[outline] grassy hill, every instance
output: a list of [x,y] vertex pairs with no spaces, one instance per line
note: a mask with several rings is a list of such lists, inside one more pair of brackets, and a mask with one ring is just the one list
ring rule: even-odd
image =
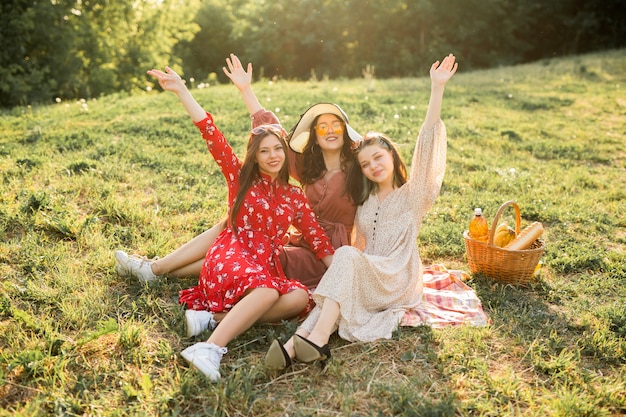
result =
[[[184,338],[182,307],[177,304],[178,290],[195,285],[196,279],[166,279],[148,286],[115,275],[113,252],[119,248],[150,257],[163,256],[215,223],[226,211],[224,181],[198,133],[173,95],[151,91],[139,96],[112,96],[93,101],[61,102],[50,106],[13,108],[0,114],[0,415],[91,415],[95,416],[162,415],[269,416],[273,415],[556,416],[609,416],[626,414],[626,52],[622,50],[542,61],[527,65],[464,73],[463,66],[447,87],[442,116],[449,134],[448,163],[442,194],[425,220],[419,243],[423,261],[468,271],[462,234],[475,207],[482,207],[490,221],[502,203],[514,199],[521,208],[523,226],[537,220],[544,223],[546,247],[539,277],[523,288],[505,285],[476,274],[470,279],[493,323],[486,328],[401,328],[390,341],[349,344],[335,337],[330,341],[334,358],[324,370],[297,364],[293,371],[278,376],[264,369],[261,359],[273,338],[290,336],[297,324],[259,325],[232,342],[222,364],[224,380],[215,386],[187,367],[178,352],[195,341]],[[407,162],[426,109],[429,87],[426,63],[423,78],[382,80],[260,81],[254,85],[258,97],[289,128],[309,105],[323,100],[340,104],[358,131],[384,131],[399,144]],[[199,101],[208,111],[240,152],[250,125],[246,110],[234,86],[218,85],[193,91]],[[502,220],[513,221],[508,210]]]

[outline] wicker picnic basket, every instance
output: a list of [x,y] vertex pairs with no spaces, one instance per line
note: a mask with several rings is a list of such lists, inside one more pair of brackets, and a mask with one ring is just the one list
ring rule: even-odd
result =
[[516,214],[516,234],[520,234],[521,218],[519,206],[513,201],[508,201],[501,206],[494,217],[487,242],[478,241],[469,237],[466,230],[463,235],[465,242],[467,259],[471,273],[481,273],[488,277],[501,282],[517,285],[527,284],[534,277],[534,272],[545,249],[545,242],[539,238],[526,250],[507,250],[493,244],[494,234],[501,215],[508,206],[513,206]]

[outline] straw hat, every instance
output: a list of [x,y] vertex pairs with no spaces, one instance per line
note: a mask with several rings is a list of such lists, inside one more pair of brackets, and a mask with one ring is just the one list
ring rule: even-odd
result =
[[334,114],[344,121],[349,138],[354,142],[359,141],[363,137],[348,124],[348,118],[346,114],[337,104],[329,103],[319,103],[312,106],[301,115],[299,120],[292,130],[289,135],[289,144],[292,149],[301,154],[309,138],[311,125],[315,118],[323,114]]

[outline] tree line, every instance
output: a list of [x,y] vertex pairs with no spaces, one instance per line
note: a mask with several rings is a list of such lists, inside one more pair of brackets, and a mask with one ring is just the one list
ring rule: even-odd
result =
[[146,69],[171,65],[196,82],[226,82],[221,69],[228,54],[234,52],[247,62],[254,62],[256,76],[299,80],[329,78],[372,76],[380,78],[415,76],[429,63],[450,52],[455,54],[466,70],[527,62],[549,57],[617,48],[626,46],[626,2],[618,0],[325,0],[141,0],[5,0],[0,7],[3,24],[0,28],[0,107],[50,102],[56,99],[94,98],[107,94],[143,90],[152,83],[145,74]]

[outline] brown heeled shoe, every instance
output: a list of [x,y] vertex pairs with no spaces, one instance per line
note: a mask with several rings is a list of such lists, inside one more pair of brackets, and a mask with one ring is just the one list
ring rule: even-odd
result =
[[329,345],[325,344],[324,346],[320,347],[302,336],[296,334],[293,339],[296,359],[303,362],[308,363],[316,361],[326,362],[331,356]]
[[277,370],[281,370],[291,366],[292,362],[291,359],[281,343],[276,339],[274,339],[271,344],[269,348],[265,357],[265,364],[268,369]]

